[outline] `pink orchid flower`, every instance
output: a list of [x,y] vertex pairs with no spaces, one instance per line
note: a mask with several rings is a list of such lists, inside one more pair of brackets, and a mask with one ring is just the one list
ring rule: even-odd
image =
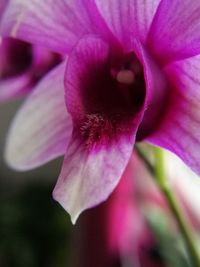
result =
[[22,96],[30,92],[40,79],[49,71],[61,61],[61,58],[55,53],[53,53],[39,46],[29,44],[29,43],[17,39],[11,38],[3,38],[0,43],[0,102],[2,102],[13,99],[17,97]]
[[117,185],[130,159],[135,141],[144,140],[171,150],[184,160],[194,170],[200,174],[200,148],[199,125],[200,115],[199,111],[200,89],[199,69],[200,39],[200,2],[185,0],[142,0],[79,0],[47,1],[33,0],[29,1],[11,0],[2,18],[1,33],[4,37],[11,35],[36,45],[40,45],[57,53],[67,55],[66,61],[53,70],[39,83],[17,115],[11,127],[7,142],[6,159],[13,168],[24,170],[34,168],[60,155],[66,154],[60,176],[54,190],[54,197],[71,215],[73,223],[82,211],[105,200]]
[[[60,56],[40,46],[30,44],[26,42],[17,39],[11,38],[2,38],[0,35],[0,103],[23,95],[29,92],[40,79],[51,69],[61,61]],[[9,4],[9,0],[1,0],[0,5],[0,22],[2,18],[6,9]]]

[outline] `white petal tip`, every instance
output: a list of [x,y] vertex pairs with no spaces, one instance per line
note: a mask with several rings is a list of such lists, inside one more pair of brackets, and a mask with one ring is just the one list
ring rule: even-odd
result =
[[76,214],[78,213],[74,214],[70,214],[71,221],[73,225],[75,225],[77,221],[77,219],[78,219],[80,214]]
[[9,154],[5,153],[4,158],[5,163],[6,161],[7,166],[11,168],[12,169],[16,170],[17,171],[23,170],[24,168],[20,166],[20,164],[14,159],[16,158],[11,157]]
[[4,161],[6,162],[7,166],[14,170],[19,171],[27,171],[33,169],[33,167],[26,163],[25,160],[21,160],[20,155],[20,153],[18,153],[18,156],[16,153],[12,153],[7,150],[6,150],[4,154]]
[[71,221],[73,225],[75,225],[81,213],[81,211],[76,211],[74,208],[70,207],[72,208],[67,207],[71,203],[67,203],[69,204],[67,205],[66,201],[63,201],[63,196],[62,198],[58,192],[54,189],[53,194],[52,192],[53,199],[59,203],[62,207],[70,216]]

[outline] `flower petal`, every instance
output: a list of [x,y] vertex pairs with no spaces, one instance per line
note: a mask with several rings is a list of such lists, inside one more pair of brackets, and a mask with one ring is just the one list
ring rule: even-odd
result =
[[157,145],[165,147],[175,153],[181,158],[195,171],[200,175],[200,113],[199,109],[200,97],[200,80],[199,76],[200,66],[200,55],[192,58],[174,63],[168,66],[165,70],[167,76],[168,76],[171,86],[171,97],[168,104],[168,110],[159,127],[147,140]]
[[[109,45],[99,38],[92,36],[88,36],[80,40],[75,48],[70,55],[67,66],[66,71],[65,79],[66,99],[67,108],[72,115],[75,120],[80,120],[81,116],[85,113],[83,100],[83,96],[84,92],[88,86],[89,81],[94,75],[93,70],[98,73],[99,69],[99,66],[104,65],[108,58],[109,54]],[[91,103],[95,99],[89,99]]]
[[70,213],[72,222],[75,223],[78,217],[82,211],[98,204],[107,199],[118,183],[127,165],[132,152],[134,140],[134,134],[131,138],[122,137],[118,142],[114,142],[113,145],[108,148],[102,147],[98,152],[94,150],[94,151],[87,152],[82,144],[76,140],[73,140],[68,147],[61,173],[60,175],[53,193],[54,198]]
[[163,0],[160,4],[151,26],[148,38],[148,42],[153,52],[159,59],[163,63],[179,59],[182,59],[196,55],[200,53],[200,48],[199,44],[200,40],[200,1],[193,1],[191,5],[191,0],[175,0],[171,1],[167,0]]
[[56,52],[65,53],[71,50],[75,43],[85,34],[92,33],[96,30],[104,34],[109,34],[105,24],[102,19],[93,1],[72,0],[64,0],[60,1],[48,0],[43,1],[37,0],[28,1],[24,0],[10,0],[10,2],[2,22],[1,30],[4,35],[11,35],[32,43],[35,44],[44,46]]
[[99,10],[113,34],[118,37],[118,38],[123,45],[128,48],[131,48],[131,40],[132,36],[136,37],[140,39],[140,41],[145,41],[146,37],[154,15],[157,7],[160,1],[161,0],[150,0],[152,1],[144,0],[134,0],[136,1],[128,0],[123,1],[119,0],[109,0],[105,1],[99,0],[95,0],[96,3]]
[[28,92],[30,91],[30,82],[29,73],[26,73],[26,74],[13,78],[6,79],[0,80],[0,102],[4,102],[5,101],[10,100],[17,97],[22,96]]
[[1,0],[0,3],[0,20],[2,16],[7,4],[8,4],[8,1],[6,0]]
[[64,100],[64,73],[66,62],[64,62],[49,73],[38,85],[33,91],[15,118],[10,130],[8,137],[5,156],[8,164],[17,169],[22,170],[30,169],[39,166],[52,159],[64,154],[71,134],[71,120],[66,110]]

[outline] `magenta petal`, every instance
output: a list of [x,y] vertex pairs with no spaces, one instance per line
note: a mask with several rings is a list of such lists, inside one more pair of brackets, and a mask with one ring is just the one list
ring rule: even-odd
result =
[[69,212],[73,223],[75,223],[78,217],[82,211],[98,204],[107,199],[118,183],[124,171],[132,153],[134,138],[134,134],[132,138],[123,137],[107,148],[103,147],[98,151],[93,150],[88,153],[85,149],[85,147],[76,140],[72,141],[67,150],[61,173],[53,193],[54,198]]
[[87,33],[92,33],[92,26],[86,8],[87,4],[83,1],[77,0],[72,1],[70,0],[59,1],[49,0],[44,1],[36,0],[29,1],[11,0],[2,21],[1,30],[4,35],[11,35],[32,43],[45,46],[57,52],[68,52],[80,37]]
[[[109,55],[109,48],[108,44],[103,41],[99,38],[92,36],[88,36],[80,40],[75,48],[70,55],[69,58],[66,70],[65,79],[66,101],[67,107],[69,111],[72,115],[75,120],[80,120],[83,115],[84,117],[85,110],[83,101],[84,93],[91,78],[93,78],[93,71],[98,72],[99,66],[104,65],[106,62]],[[98,91],[96,87],[94,84],[94,90]],[[93,99],[89,99],[92,104]]]
[[16,37],[34,44],[44,46],[55,52],[65,53],[70,51],[75,44],[83,35],[91,33],[99,34],[104,38],[112,42],[115,38],[110,31],[104,20],[99,12],[94,0],[74,0],[76,1],[66,0],[60,1],[59,3],[52,0],[47,0],[42,3],[38,0],[34,0],[27,4],[25,1],[14,0],[10,0],[10,4],[8,9],[5,13],[4,18],[0,26],[1,32],[4,36],[11,36]]
[[1,18],[8,3],[8,0],[1,0],[0,3],[0,21],[1,19]]
[[129,0],[123,0],[125,1],[117,0],[109,0],[105,1],[99,0],[95,0],[96,3],[99,10],[106,22],[110,29],[113,33],[126,48],[130,48],[132,36],[139,38],[141,41],[145,41],[147,34],[157,7],[160,1],[161,0],[133,0],[135,1]]
[[143,119],[139,127],[137,134],[137,140],[141,140],[155,129],[159,123],[161,119],[165,109],[166,103],[166,98],[168,91],[168,85],[165,77],[159,65],[157,65],[148,53],[144,46],[140,42],[133,40],[132,44],[143,66],[146,89],[145,99],[143,109],[144,113],[143,115]]
[[200,39],[200,1],[181,0],[175,0],[171,1],[167,0],[163,0],[160,4],[156,14],[154,18],[148,38],[148,42],[153,52],[159,59],[163,63],[196,55],[200,53],[200,45],[199,47]]
[[64,101],[64,86],[63,79],[66,62],[64,62],[49,73],[37,86],[29,96],[27,100],[17,114],[13,122],[8,136],[5,156],[8,164],[17,169],[22,170],[30,169],[41,165],[59,156],[64,154],[70,138],[72,129],[70,116],[67,113]]
[[154,144],[165,147],[175,153],[181,158],[195,171],[200,175],[200,169],[199,165],[200,159],[200,114],[199,110],[200,96],[200,80],[199,76],[200,68],[200,57],[197,56],[192,58],[174,63],[168,66],[165,71],[171,84],[172,92],[170,102],[168,103],[169,109],[162,121],[162,123],[154,134],[147,139]]

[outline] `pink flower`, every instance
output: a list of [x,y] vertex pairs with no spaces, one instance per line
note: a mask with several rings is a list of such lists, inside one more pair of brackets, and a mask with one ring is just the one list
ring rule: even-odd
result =
[[[150,213],[156,208],[163,208],[163,212],[165,212],[164,200],[152,181],[150,175],[143,164],[135,153],[134,153],[131,158],[123,175],[117,187],[108,200],[103,205],[107,207],[107,215],[108,219],[106,225],[108,225],[107,230],[111,252],[118,252],[128,265],[132,266],[136,265],[150,267],[163,266],[163,259],[156,257],[151,252],[155,252],[156,240],[153,232],[144,214],[144,209],[146,206]],[[148,183],[148,190],[144,190],[146,183]]]
[[[12,125],[8,139],[6,153],[7,162],[15,168],[24,170],[36,167],[60,155],[66,154],[60,176],[54,190],[54,197],[71,215],[74,222],[82,211],[105,200],[117,185],[129,161],[135,141],[144,140],[171,150],[184,160],[194,170],[200,174],[199,112],[200,88],[199,72],[200,34],[200,2],[185,0],[156,0],[150,1],[142,0],[83,0],[43,1],[37,0],[27,1],[11,0],[2,18],[1,31],[3,35],[12,35],[36,45],[40,45],[62,55],[68,55],[65,62],[58,66],[39,83],[17,115]],[[65,91],[65,104],[63,97]]]
[[29,43],[17,39],[11,38],[3,38],[0,43],[0,56],[1,60],[0,65],[0,102],[6,101],[21,96],[30,92],[40,79],[57,64],[60,63],[61,59],[56,53],[53,53],[39,46],[29,44]]
[[[0,102],[6,101],[23,95],[29,92],[38,81],[51,69],[61,61],[61,57],[40,46],[31,44],[20,40],[8,37],[9,38],[2,38],[0,35]],[[9,0],[1,0],[0,7],[0,22],[3,17],[6,10],[7,6],[9,6]]]

